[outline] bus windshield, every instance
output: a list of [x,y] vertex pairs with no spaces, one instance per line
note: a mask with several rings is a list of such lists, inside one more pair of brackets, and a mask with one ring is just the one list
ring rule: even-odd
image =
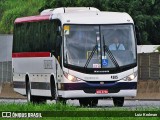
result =
[[124,66],[136,63],[136,45],[133,26],[132,24],[125,24],[123,25],[65,25],[64,28],[64,64],[66,64],[79,67],[90,68],[115,68]]

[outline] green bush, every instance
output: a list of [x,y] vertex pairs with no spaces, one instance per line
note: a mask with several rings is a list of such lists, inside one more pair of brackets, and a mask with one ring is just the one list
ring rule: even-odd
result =
[[23,13],[19,12],[19,9],[18,8],[14,8],[16,9],[9,10],[5,12],[3,17],[0,23],[1,31],[1,32],[6,33],[12,33],[14,20],[18,17],[23,15],[21,14]]
[[38,11],[41,7],[42,6],[44,5],[44,0],[28,0],[30,1],[22,0],[5,0],[7,1],[3,1],[3,5],[1,0],[0,5],[2,6],[1,9],[3,9],[0,17],[1,21],[0,22],[0,33],[12,33],[13,31],[13,25],[16,18],[25,16],[34,15],[40,14],[38,12]]
[[160,46],[159,46],[155,49],[158,50],[160,53]]

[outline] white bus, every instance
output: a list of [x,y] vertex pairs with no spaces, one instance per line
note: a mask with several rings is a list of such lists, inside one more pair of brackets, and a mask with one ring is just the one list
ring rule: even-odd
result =
[[61,8],[49,9],[42,11],[40,15],[18,18],[15,21],[14,27],[13,50],[12,58],[13,66],[13,80],[14,90],[19,93],[27,96],[28,101],[33,102],[44,102],[49,99],[65,102],[69,99],[78,99],[81,106],[96,106],[98,103],[98,99],[113,98],[113,102],[115,106],[123,106],[124,102],[124,97],[129,96],[129,97],[136,96],[137,88],[137,62],[136,41],[134,23],[131,17],[127,13],[111,12],[104,12],[92,7],[86,8],[80,7],[76,8]]

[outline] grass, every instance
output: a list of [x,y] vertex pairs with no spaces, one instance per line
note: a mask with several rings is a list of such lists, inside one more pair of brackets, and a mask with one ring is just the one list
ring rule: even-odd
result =
[[[125,115],[125,113],[128,114],[129,112],[133,112],[139,113],[143,111],[144,112],[151,111],[149,112],[155,111],[157,114],[160,110],[160,107],[138,107],[133,109],[129,108],[120,108],[116,107],[110,108],[99,108],[97,107],[93,108],[89,108],[79,107],[68,105],[64,105],[60,103],[58,104],[37,104],[27,103],[21,104],[15,103],[11,103],[5,104],[7,103],[1,103],[0,106],[0,111],[5,111],[20,112],[18,113],[25,112],[29,112],[33,111],[38,112],[42,112],[42,113],[42,117],[44,113],[43,112],[46,112],[46,114],[50,114],[53,116],[56,114],[60,115],[57,117],[48,117],[38,118],[38,120],[49,120],[54,118],[54,120],[75,120],[104,120],[108,119],[115,120],[115,119],[122,120],[134,120],[132,119],[141,120],[157,120],[160,118],[156,117],[136,117],[136,118],[131,116],[129,117],[113,117],[114,116],[112,115],[120,114]],[[31,119],[31,118],[21,118],[21,119],[26,120],[31,120]],[[107,114],[113,116],[111,117],[104,116],[104,114]],[[1,120],[6,120],[7,118],[1,118]],[[8,118],[10,120],[14,119],[15,120],[15,118]],[[103,113],[103,115],[102,117],[100,114]],[[66,117],[67,116],[73,116],[71,117]],[[82,117],[77,117],[80,115]],[[32,119],[35,119],[37,118],[32,118]],[[63,116],[64,113],[65,117]],[[87,116],[84,115],[86,114]]]

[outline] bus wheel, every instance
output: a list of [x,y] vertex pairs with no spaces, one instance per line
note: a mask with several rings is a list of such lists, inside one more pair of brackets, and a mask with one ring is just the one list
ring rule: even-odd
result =
[[122,107],[124,103],[124,97],[114,97],[113,100],[114,106],[117,107]]
[[27,83],[26,93],[27,97],[27,102],[38,103],[38,104],[41,103],[46,103],[46,99],[42,97],[34,96],[31,95],[30,83],[28,81]]
[[25,83],[27,84],[26,87],[26,92],[27,98],[27,102],[32,102],[33,98],[31,95],[30,83],[29,82]]
[[94,107],[96,107],[98,103],[98,99],[90,99],[89,102],[89,106]]
[[79,99],[79,102],[80,106],[87,107],[89,103],[89,100],[86,98],[83,98]]
[[50,80],[51,86],[51,93],[52,99],[57,99],[57,95],[56,90],[55,81],[53,76],[51,76],[51,82]]

